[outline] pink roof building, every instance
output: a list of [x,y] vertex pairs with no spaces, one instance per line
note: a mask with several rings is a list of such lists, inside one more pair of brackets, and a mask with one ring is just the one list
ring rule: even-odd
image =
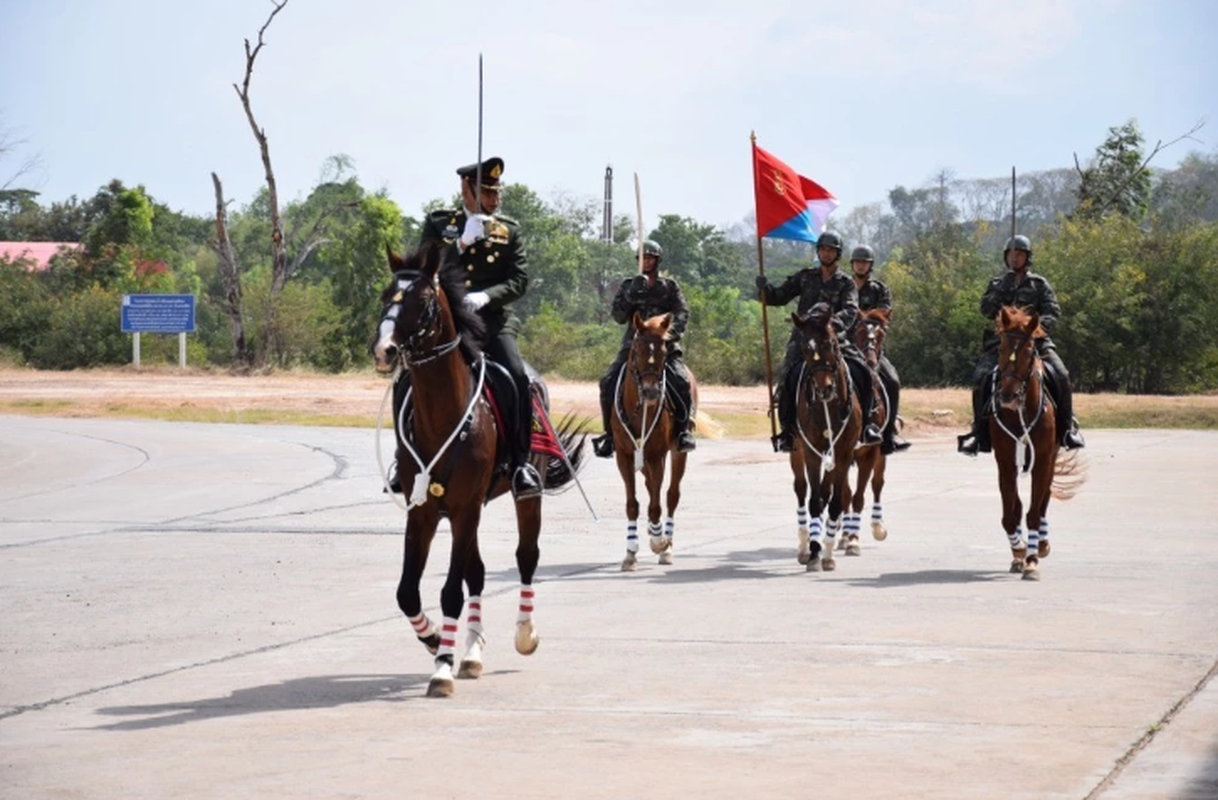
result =
[[24,260],[33,266],[27,267],[32,271],[43,271],[49,268],[51,258],[58,254],[61,249],[75,250],[80,248],[80,243],[62,242],[0,242],[0,258],[6,258],[10,261]]

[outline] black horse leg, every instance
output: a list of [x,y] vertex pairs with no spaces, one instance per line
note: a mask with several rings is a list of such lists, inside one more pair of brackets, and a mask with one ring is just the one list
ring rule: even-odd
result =
[[541,523],[541,497],[534,497],[518,501],[516,505],[518,532],[518,546],[516,550],[516,558],[521,581],[519,607],[516,626],[515,645],[518,652],[527,656],[537,649],[539,641],[532,619],[535,598],[532,583],[540,558],[539,540]]
[[425,568],[438,520],[434,514],[428,514],[419,508],[409,512],[404,541],[404,556],[402,572],[396,594],[398,606],[407,617],[419,639],[432,655],[436,654],[440,644],[440,635],[434,624],[422,611],[420,588],[421,576]]

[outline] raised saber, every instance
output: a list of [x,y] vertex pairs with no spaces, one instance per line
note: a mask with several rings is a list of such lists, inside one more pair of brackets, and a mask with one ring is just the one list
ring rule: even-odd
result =
[[638,270],[639,274],[643,274],[644,244],[643,217],[642,211],[640,183],[637,171],[634,174],[634,186],[636,201],[637,220],[638,230],[637,236],[638,240]]
[[481,196],[483,121],[483,57],[479,52],[478,65],[478,114],[476,183],[474,187],[475,203],[475,210],[477,214],[482,214]]

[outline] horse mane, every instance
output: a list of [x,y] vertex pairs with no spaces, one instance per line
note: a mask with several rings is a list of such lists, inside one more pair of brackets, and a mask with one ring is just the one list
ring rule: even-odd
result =
[[447,299],[456,332],[461,336],[460,350],[468,363],[475,363],[481,355],[486,336],[486,325],[480,315],[465,306],[463,300],[467,293],[464,274],[452,248],[432,239],[420,244],[404,256],[399,256],[390,251],[389,256],[390,267],[395,274],[399,272],[412,272],[437,275],[439,285]]

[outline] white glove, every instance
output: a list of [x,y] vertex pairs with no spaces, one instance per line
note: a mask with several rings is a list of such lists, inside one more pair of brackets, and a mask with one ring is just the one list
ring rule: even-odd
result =
[[490,215],[482,214],[473,214],[468,217],[460,238],[460,244],[463,250],[469,247],[486,236],[485,229],[485,223],[491,219]]
[[489,302],[489,295],[485,292],[480,291],[468,293],[464,296],[463,305],[471,311],[477,312]]

